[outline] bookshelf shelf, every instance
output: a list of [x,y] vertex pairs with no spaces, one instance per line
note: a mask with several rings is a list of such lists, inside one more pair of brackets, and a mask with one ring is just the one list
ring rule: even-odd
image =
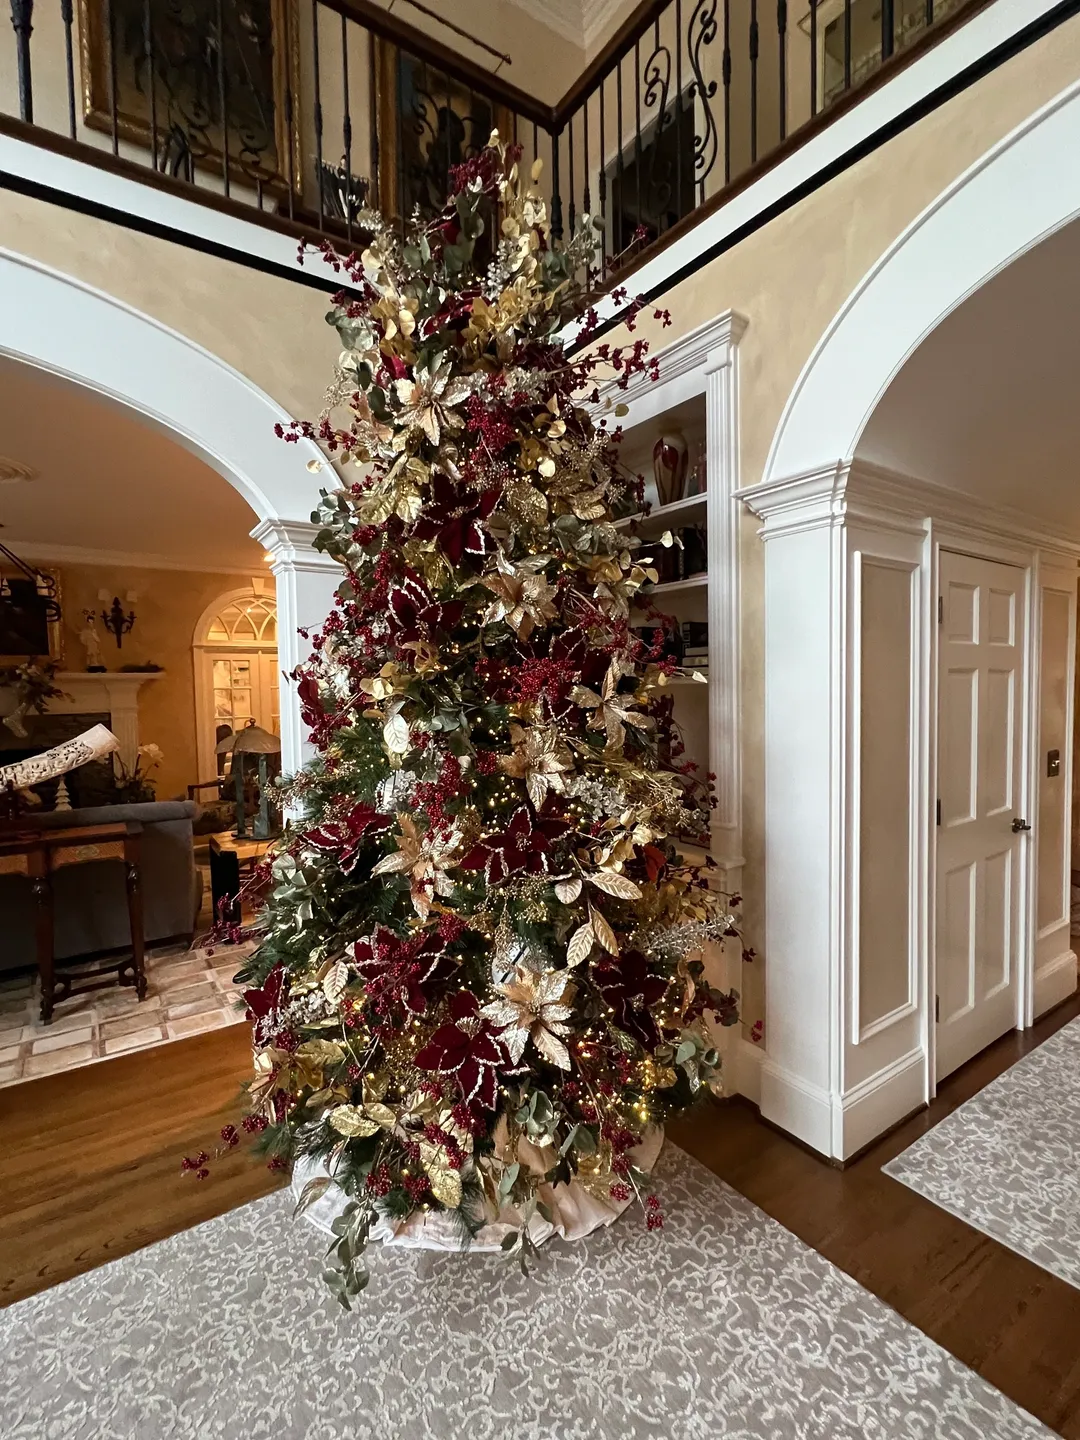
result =
[[660,532],[670,525],[685,525],[704,520],[707,513],[707,497],[705,492],[684,497],[668,505],[655,507],[647,514],[640,512],[632,516],[625,517],[615,522],[616,528],[624,530],[636,523],[642,531],[652,534]]
[[706,571],[684,579],[660,583],[652,587],[646,592],[649,597],[661,595],[667,595],[707,588],[708,584],[708,575]]

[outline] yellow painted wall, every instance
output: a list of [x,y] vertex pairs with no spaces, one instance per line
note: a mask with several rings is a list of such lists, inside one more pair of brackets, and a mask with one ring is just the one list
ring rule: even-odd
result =
[[166,675],[143,686],[139,695],[140,742],[159,744],[165,759],[154,775],[158,799],[186,798],[186,786],[197,781],[195,702],[192,645],[195,626],[206,607],[225,592],[250,585],[252,576],[60,562],[41,560],[35,563],[59,570],[63,612],[64,652],[61,664],[63,669],[84,670],[87,657],[77,638],[83,623],[83,610],[109,608],[98,597],[102,589],[123,599],[128,591],[137,592],[138,600],[124,609],[135,609],[137,622],[119,650],[113,640],[98,623],[104,663],[111,671],[129,663],[154,662],[164,667]]

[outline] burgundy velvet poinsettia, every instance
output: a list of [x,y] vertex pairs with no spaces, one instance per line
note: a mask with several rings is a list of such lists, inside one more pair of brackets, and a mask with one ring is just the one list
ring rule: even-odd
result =
[[494,1039],[492,1029],[479,1013],[479,1001],[471,991],[462,990],[450,998],[447,1008],[451,1019],[437,1029],[427,1044],[416,1054],[414,1062],[418,1068],[455,1077],[466,1103],[476,1101],[490,1110],[497,1108],[497,1068],[506,1063],[506,1056]]
[[433,540],[453,566],[459,565],[464,556],[481,560],[493,547],[491,538],[483,524],[491,514],[499,500],[501,492],[496,486],[479,494],[441,474],[436,474],[432,480],[432,497],[413,526],[412,537],[419,540]]
[[484,871],[488,883],[495,884],[515,874],[542,874],[549,872],[549,858],[552,845],[565,837],[571,828],[558,816],[542,812],[538,817],[524,804],[516,810],[504,832],[486,838],[478,844],[459,862],[462,868]]
[[354,806],[343,819],[312,828],[304,837],[309,845],[322,852],[336,855],[343,873],[349,874],[354,869],[365,841],[390,827],[393,822],[391,817],[381,814],[370,804],[363,802]]
[[594,977],[598,990],[612,1010],[614,1025],[637,1040],[650,1052],[655,1049],[661,1037],[651,1011],[663,997],[667,989],[667,980],[649,972],[647,959],[640,951],[632,950],[621,956],[608,958],[594,970]]
[[456,968],[457,961],[447,953],[446,942],[437,931],[427,931],[421,940],[404,940],[386,927],[380,926],[373,937],[356,941],[352,947],[353,961],[366,983],[366,997],[375,1012],[387,1018],[402,1009],[415,1014],[422,1014],[437,997],[441,987]]
[[277,965],[269,974],[260,988],[244,990],[243,995],[247,1008],[247,1018],[253,1022],[254,1037],[257,1045],[271,1045],[280,1027],[279,1012],[287,1005],[289,996],[289,974],[282,965]]
[[437,602],[419,574],[413,570],[406,569],[399,583],[390,592],[388,600],[391,621],[399,643],[431,638],[438,632],[451,629],[460,623],[464,610],[464,600],[444,604]]

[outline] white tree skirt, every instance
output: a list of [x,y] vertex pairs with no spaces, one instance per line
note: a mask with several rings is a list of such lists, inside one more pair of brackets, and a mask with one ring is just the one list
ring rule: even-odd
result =
[[[527,1226],[532,1243],[540,1246],[556,1234],[566,1240],[579,1240],[603,1226],[609,1226],[633,1201],[616,1201],[609,1196],[592,1194],[577,1179],[569,1184],[541,1185],[538,1195],[552,1211],[552,1223],[535,1212]],[[450,1213],[435,1210],[417,1213],[399,1225],[381,1218],[371,1232],[371,1240],[390,1246],[424,1250],[459,1251],[463,1248],[461,1223]],[[522,1227],[518,1209],[508,1206],[491,1222],[484,1226],[468,1245],[469,1252],[487,1253],[498,1252],[505,1235]],[[347,1203],[347,1196],[334,1184],[303,1212],[305,1218],[318,1229],[330,1236],[332,1223]],[[633,1163],[642,1171],[651,1172],[663,1145],[663,1129],[650,1129],[640,1146],[628,1153]],[[292,1190],[297,1201],[310,1180],[329,1173],[321,1161],[308,1157],[297,1162],[292,1176]]]

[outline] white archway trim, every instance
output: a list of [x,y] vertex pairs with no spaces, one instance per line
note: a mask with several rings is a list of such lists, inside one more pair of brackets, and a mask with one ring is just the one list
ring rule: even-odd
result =
[[291,418],[277,402],[237,370],[187,337],[105,293],[15,252],[0,249],[0,354],[77,383],[111,403],[131,408],[204,460],[244,496],[260,520],[306,515],[318,500],[318,485],[306,469],[308,461],[324,459],[314,442],[284,443],[274,435],[274,423],[288,423]]
[[833,320],[805,366],[786,405],[765,466],[763,484],[853,458],[861,433],[890,381],[924,338],[955,308],[1013,260],[1080,215],[1080,82],[1076,82],[1023,122],[940,195],[882,255]]

